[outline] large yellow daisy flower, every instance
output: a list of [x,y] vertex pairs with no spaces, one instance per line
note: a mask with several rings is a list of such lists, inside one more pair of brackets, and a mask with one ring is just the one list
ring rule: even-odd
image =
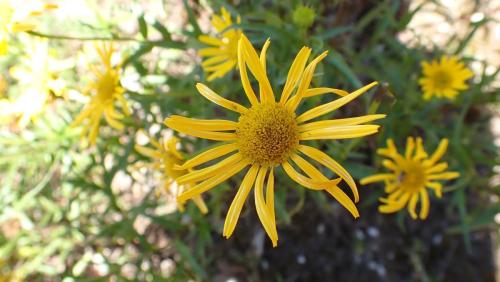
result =
[[[223,7],[221,10],[221,15],[213,15],[211,22],[218,34],[217,36],[199,35],[198,40],[206,44],[211,46],[211,47],[200,49],[198,53],[201,57],[206,57],[202,63],[202,66],[205,72],[209,74],[207,80],[210,81],[214,79],[222,77],[236,66],[237,62],[237,48],[238,40],[243,32],[239,29],[227,29],[233,24],[230,13]],[[240,17],[238,16],[235,22],[240,23]]]
[[[171,116],[164,121],[167,126],[182,133],[210,140],[223,141],[227,143],[206,151],[184,163],[179,169],[190,169],[229,154],[231,155],[218,163],[196,170],[176,180],[181,184],[191,182],[199,183],[178,196],[178,201],[183,202],[212,188],[236,174],[246,167],[250,167],[230,207],[224,226],[223,235],[229,239],[234,230],[243,205],[253,186],[257,214],[274,246],[276,246],[278,238],[276,227],[274,205],[274,168],[281,165],[286,173],[295,181],[307,188],[327,192],[339,201],[355,217],[360,216],[353,201],[336,185],[343,179],[353,192],[355,203],[359,200],[357,188],[353,179],[341,165],[319,149],[300,143],[307,140],[355,138],[372,134],[378,131],[379,125],[363,125],[365,123],[385,117],[385,115],[372,115],[350,118],[309,122],[311,120],[336,110],[359,96],[378,83],[374,82],[351,93],[333,88],[309,88],[317,64],[326,56],[327,52],[322,53],[305,67],[312,50],[306,46],[301,49],[291,66],[279,101],[275,101],[275,96],[266,73],[266,52],[270,42],[266,42],[259,56],[247,38],[243,34],[238,43],[238,62],[243,88],[251,104],[249,108],[220,96],[200,82],[196,86],[199,92],[209,100],[241,115],[238,121],[193,119],[180,116]],[[303,98],[333,92],[343,97],[309,110],[297,116],[295,112]],[[300,155],[308,157],[337,174],[339,178],[329,179],[318,169]],[[259,99],[255,94],[248,77],[247,67],[259,83]],[[265,197],[263,189],[267,176],[267,183]],[[295,164],[302,172],[296,171]]]
[[[447,180],[457,178],[460,174],[456,172],[445,172],[448,166],[446,162],[437,163],[444,154],[448,145],[448,139],[443,139],[434,153],[429,157],[423,146],[421,138],[417,138],[415,143],[414,138],[410,137],[407,139],[406,150],[404,156],[399,154],[392,139],[387,139],[387,148],[378,149],[377,153],[388,158],[382,162],[383,166],[392,171],[388,173],[377,174],[362,179],[360,184],[364,185],[381,181],[385,182],[385,191],[390,195],[386,198],[380,199],[384,204],[379,207],[380,213],[392,213],[401,210],[406,204],[410,214],[413,219],[427,219],[429,212],[429,199],[427,188],[433,189],[439,199],[442,195],[442,185],[436,180]],[[416,206],[419,199],[421,200],[421,206],[419,216],[417,216],[416,210]]]
[[53,9],[57,7],[56,5],[52,4],[37,5],[31,5],[24,1],[0,0],[0,55],[4,55],[7,53],[9,36],[14,33],[19,32],[31,31],[35,29],[36,25],[28,21],[29,18],[33,16],[40,15],[43,11]]
[[[96,49],[102,63],[101,67],[94,65],[89,66],[90,70],[95,74],[96,80],[90,83],[85,94],[90,95],[91,99],[88,104],[76,118],[72,125],[75,126],[82,124],[86,121],[82,135],[87,135],[91,145],[95,144],[99,130],[102,115],[110,126],[118,130],[123,130],[124,126],[120,121],[126,115],[130,115],[127,102],[124,96],[125,91],[120,85],[120,75],[121,65],[113,66],[111,62],[111,58],[113,53],[113,46],[110,42],[109,44],[103,43],[102,46],[96,45]],[[120,102],[123,114],[116,111],[115,106],[115,102]]]
[[430,63],[426,61],[422,62],[423,77],[419,79],[419,83],[421,86],[424,94],[423,99],[428,100],[434,96],[438,98],[446,98],[454,101],[460,90],[466,90],[468,87],[465,81],[473,76],[473,73],[460,62],[458,58],[454,56],[449,57],[445,56],[442,56],[439,62],[435,59]]
[[[172,137],[162,142],[160,142],[149,135],[149,139],[154,148],[147,147],[145,146],[135,145],[135,149],[141,154],[152,159],[154,169],[162,171],[164,183],[164,191],[170,191],[177,178],[183,176],[192,171],[191,169],[175,170],[174,165],[181,165],[185,160],[181,153],[177,148],[179,141],[176,137]],[[209,212],[200,194],[192,199],[203,214]],[[185,185],[181,185],[177,187],[177,195],[186,189],[190,187],[190,183]],[[184,206],[180,203],[178,207],[180,211],[184,211]]]

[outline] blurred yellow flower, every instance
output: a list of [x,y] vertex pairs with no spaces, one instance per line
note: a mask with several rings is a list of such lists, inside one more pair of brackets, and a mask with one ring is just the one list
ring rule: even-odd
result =
[[24,1],[4,0],[0,0],[0,55],[4,55],[7,53],[9,36],[14,33],[35,30],[36,25],[28,21],[31,17],[39,15],[44,11],[56,8],[57,6],[53,4],[46,4]]
[[[88,88],[84,93],[90,97],[90,101],[73,122],[72,126],[76,126],[85,123],[82,135],[87,135],[91,145],[95,144],[99,130],[101,119],[103,116],[108,124],[112,127],[118,130],[123,130],[124,126],[120,120],[124,118],[124,115],[130,115],[127,102],[124,96],[125,91],[120,85],[120,80],[121,64],[113,67],[111,59],[114,50],[112,43],[102,43],[102,45],[96,45],[96,50],[101,60],[102,66],[97,66],[90,63],[89,67],[96,77],[94,81],[89,84]],[[119,102],[122,108],[123,114],[116,111],[115,106],[115,102]]]
[[[206,44],[211,46],[211,47],[200,49],[198,53],[201,57],[208,57],[202,62],[202,66],[205,72],[209,74],[207,80],[210,81],[214,79],[222,77],[236,66],[237,62],[237,48],[238,40],[243,32],[239,29],[227,29],[233,24],[230,13],[223,7],[221,10],[221,15],[213,15],[211,23],[212,25],[218,33],[216,36],[200,35],[197,39]],[[240,17],[238,15],[236,21],[239,25],[240,22]]]
[[[145,146],[135,145],[136,151],[145,156],[150,158],[154,161],[152,164],[153,168],[162,172],[164,181],[163,189],[167,192],[169,192],[178,178],[192,171],[191,169],[177,170],[173,169],[175,165],[180,165],[184,162],[184,158],[177,148],[179,141],[176,137],[172,137],[162,142],[161,142],[150,136],[149,139],[154,148],[147,147]],[[201,196],[199,195],[193,198],[193,200],[203,214],[207,213],[208,210]],[[177,186],[177,195],[190,187],[193,184],[187,183],[186,184]],[[184,206],[178,202],[178,207],[180,211],[184,211]]]
[[[223,235],[228,239],[234,230],[244,203],[253,186],[256,210],[259,218],[272,242],[273,246],[277,245],[278,237],[276,227],[274,204],[274,168],[281,165],[290,178],[309,189],[328,192],[335,198],[355,217],[360,217],[354,202],[336,185],[343,179],[348,184],[354,195],[355,203],[360,199],[353,179],[345,169],[321,150],[300,143],[300,141],[310,140],[355,138],[377,133],[379,125],[361,125],[385,117],[385,115],[370,115],[351,118],[306,122],[336,110],[353,100],[377,84],[374,82],[351,93],[342,90],[330,88],[309,88],[317,64],[326,56],[327,52],[322,53],[305,67],[312,50],[304,46],[297,55],[291,67],[279,101],[275,101],[275,96],[266,73],[266,54],[270,41],[266,42],[259,56],[247,38],[243,34],[238,43],[238,65],[244,90],[251,104],[250,108],[222,97],[200,82],[196,86],[201,94],[209,100],[227,109],[240,114],[239,121],[193,119],[175,115],[164,120],[167,126],[182,133],[206,139],[229,142],[206,151],[187,161],[177,169],[191,169],[231,153],[229,157],[213,165],[189,173],[177,179],[177,183],[198,183],[178,197],[178,201],[184,202],[216,186],[241,171],[246,167],[250,167],[229,209],[224,226]],[[303,98],[327,93],[339,94],[341,98],[309,110],[297,117],[295,113]],[[337,174],[339,178],[329,179],[319,170],[299,154],[308,157]],[[259,100],[252,87],[247,72],[247,67],[259,83]],[[265,199],[263,189],[267,175],[267,185]],[[292,163],[296,165],[305,175],[295,169]]]
[[0,258],[0,282],[22,282],[23,280],[20,276],[15,270],[13,271],[5,271],[4,266],[10,266],[5,261]]
[[[445,172],[448,166],[446,162],[437,163],[444,154],[448,145],[448,139],[442,139],[436,151],[429,157],[423,146],[421,138],[417,138],[415,143],[414,138],[410,137],[407,140],[405,155],[399,154],[392,139],[387,139],[387,148],[382,148],[377,151],[378,154],[388,158],[381,163],[392,172],[373,175],[362,179],[360,184],[364,185],[375,182],[383,181],[385,184],[385,191],[389,194],[387,198],[380,199],[384,204],[379,207],[380,213],[392,213],[401,210],[404,206],[408,204],[407,209],[413,219],[427,219],[429,212],[429,207],[430,203],[427,188],[433,189],[439,199],[442,195],[442,185],[436,180],[449,180],[459,177],[459,173],[455,172]],[[421,201],[419,216],[417,216],[416,207],[419,198]]]
[[55,58],[52,51],[49,47],[47,40],[39,39],[26,42],[26,54],[18,60],[18,64],[10,68],[10,75],[18,81],[19,91],[19,96],[9,100],[2,100],[0,106],[1,116],[17,119],[16,125],[23,128],[38,115],[44,112],[47,105],[52,101],[55,96],[61,97],[66,87],[65,81],[58,76],[60,72],[71,67],[72,63],[62,61]]
[[419,79],[419,83],[422,87],[424,100],[429,100],[434,96],[438,98],[446,98],[454,101],[460,90],[465,90],[469,88],[465,81],[473,76],[473,73],[455,56],[448,57],[443,55],[438,63],[437,59],[430,62],[425,61],[421,63],[423,72],[423,77]]

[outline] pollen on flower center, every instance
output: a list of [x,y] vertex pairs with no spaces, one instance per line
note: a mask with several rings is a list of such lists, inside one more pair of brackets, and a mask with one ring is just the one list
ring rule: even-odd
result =
[[273,103],[260,104],[252,107],[248,111],[241,115],[236,132],[238,139],[237,143],[241,154],[246,158],[260,165],[277,165],[282,163],[287,160],[299,143],[299,136],[295,117],[295,113],[291,112],[282,104],[271,102]]
[[413,161],[407,162],[403,171],[399,177],[401,184],[401,186],[406,188],[410,192],[418,192],[425,184],[426,179],[425,178],[426,174],[425,173],[425,169],[420,162]]

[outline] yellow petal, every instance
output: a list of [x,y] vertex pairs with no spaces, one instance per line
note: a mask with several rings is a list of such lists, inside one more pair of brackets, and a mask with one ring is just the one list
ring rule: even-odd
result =
[[446,162],[442,162],[442,163],[437,164],[431,167],[426,169],[426,173],[429,174],[439,173],[444,171],[448,168],[448,164]]
[[441,198],[442,196],[442,185],[440,183],[436,182],[426,182],[425,185],[426,186],[434,190],[436,197]]
[[[236,65],[236,61],[234,60],[228,60],[226,63],[219,65],[216,68],[215,66],[216,71],[215,71],[208,76],[207,81],[211,81],[217,78],[223,77],[225,74],[232,70],[235,65]],[[207,71],[206,69],[205,67],[205,71]]]
[[409,201],[408,208],[407,206],[408,211],[413,219],[417,219],[418,217],[416,213],[416,207],[418,200],[418,193],[413,193]]
[[340,126],[318,129],[300,133],[299,137],[301,141],[302,140],[332,139],[344,139],[360,137],[369,135],[378,132],[379,125],[354,125],[352,126]]
[[261,64],[263,68],[265,73],[266,73],[266,60],[267,50],[270,45],[270,39],[268,38],[264,44],[261,51],[259,58]]
[[269,102],[274,101],[274,94],[269,81],[258,56],[254,48],[246,36],[242,34],[239,40],[243,43],[243,54],[245,58],[245,62],[252,73],[262,87],[264,91],[260,93],[261,97],[261,102]]
[[235,61],[231,60],[225,60],[227,61],[218,64],[214,64],[209,66],[205,66],[203,67],[204,71],[209,73],[210,72],[218,73],[219,72],[227,72],[234,67],[235,63]]
[[200,195],[193,197],[193,201],[199,209],[202,214],[204,214],[208,213],[208,209],[206,205],[201,196],[202,195]]
[[293,180],[305,187],[314,190],[324,190],[326,187],[331,186],[335,186],[339,183],[341,179],[340,178],[327,181],[317,181],[309,178],[299,173],[287,162],[286,162],[282,164],[282,165],[285,171],[290,177]]
[[195,170],[176,179],[179,184],[184,184],[194,182],[198,182],[207,179],[216,175],[221,174],[230,167],[240,162],[243,158],[240,153],[236,153],[217,163],[208,167],[199,170]]
[[154,159],[160,159],[162,156],[161,152],[150,148],[138,145],[135,145],[134,147],[137,152],[144,156]]
[[411,159],[411,156],[415,147],[415,142],[413,137],[408,137],[407,140],[405,155],[406,160],[407,159]]
[[323,165],[331,170],[343,179],[347,183],[354,195],[355,202],[359,202],[359,194],[355,183],[352,177],[345,168],[343,168],[340,164],[323,152],[313,147],[308,146],[304,145],[299,145],[298,150],[312,159]]
[[280,103],[286,103],[291,94],[293,90],[296,86],[299,80],[302,76],[304,69],[311,52],[311,48],[303,47],[298,53],[295,58],[289,70],[284,88],[283,89],[280,100]]
[[422,138],[418,137],[416,143],[416,151],[415,155],[413,159],[417,161],[421,160],[427,157],[427,154],[423,146],[423,143]]
[[375,114],[373,115],[367,115],[358,117],[338,119],[318,121],[300,125],[297,127],[300,132],[327,128],[340,126],[357,125],[368,122],[384,118],[387,116],[383,114]]
[[104,116],[107,123],[112,127],[120,131],[123,130],[124,126],[123,124],[114,118],[109,114],[108,115],[108,111],[106,111],[105,113],[104,111]]
[[240,76],[243,88],[249,100],[252,105],[255,105],[260,104],[259,103],[250,83],[247,72],[246,68],[245,59],[243,53],[243,43],[240,39],[238,42],[238,65],[240,72]]
[[34,30],[36,27],[36,25],[28,23],[27,23],[15,22],[17,23],[13,23],[12,28],[12,32],[22,32]]
[[236,130],[237,126],[236,122],[228,120],[213,120],[199,119],[189,118],[177,115],[173,115],[169,117],[170,121],[179,124],[177,125],[187,126],[194,130],[211,131],[229,131]]
[[179,170],[183,170],[192,168],[199,165],[210,161],[225,155],[238,149],[238,146],[234,143],[230,143],[232,144],[227,144],[215,147],[204,152],[198,155],[187,161],[181,166],[175,166],[174,169]]
[[454,179],[460,176],[460,174],[456,172],[445,172],[443,173],[428,175],[426,179],[429,180],[447,180]]
[[396,178],[397,177],[393,174],[392,174],[386,173],[388,174],[377,174],[367,177],[364,178],[360,180],[360,184],[364,185],[376,182],[388,180],[392,180]]
[[226,55],[226,53],[219,48],[209,47],[211,48],[205,48],[201,49],[198,51],[198,55],[202,57],[209,56],[219,56]]
[[220,39],[213,37],[205,35],[200,35],[198,38],[199,41],[209,45],[220,46],[224,44]]
[[397,166],[393,161],[386,159],[382,161],[382,165],[387,168],[394,171],[397,171],[401,168],[397,167]]
[[358,218],[360,216],[358,211],[357,208],[354,203],[339,187],[335,186],[333,187],[329,187],[325,189],[329,194],[330,194],[343,206],[352,214],[354,218]]
[[219,63],[220,63],[229,59],[227,55],[218,55],[220,56],[215,56],[207,59],[203,61],[201,65],[205,68],[206,67]]
[[409,193],[405,193],[396,201],[394,201],[388,202],[384,205],[379,206],[379,212],[384,213],[391,213],[396,212],[402,209],[407,202],[411,194]]
[[431,165],[438,161],[444,154],[445,153],[449,143],[448,139],[442,139],[438,146],[438,147],[431,157],[428,161],[429,164]]
[[297,123],[302,123],[322,115],[326,114],[339,108],[353,100],[373,87],[379,83],[377,82],[373,82],[355,91],[344,97],[340,98],[336,100],[312,109],[304,113],[297,118]]
[[267,170],[267,167],[261,167],[257,176],[256,183],[254,191],[255,204],[258,216],[267,234],[271,240],[273,247],[277,246],[278,237],[276,227],[269,212],[268,208],[265,203],[264,199],[263,190],[263,186]]
[[259,168],[257,165],[253,165],[249,170],[245,176],[239,188],[235,197],[232,202],[227,214],[224,225],[223,232],[223,237],[229,238],[232,234],[235,228],[239,218],[242,208],[255,181]]
[[240,113],[240,114],[246,112],[247,109],[241,105],[232,101],[226,99],[222,97],[217,94],[212,90],[203,84],[201,83],[197,83],[196,86],[200,94],[201,94],[206,98],[214,103],[219,105],[227,109]]
[[321,95],[329,93],[333,93],[338,95],[342,97],[345,96],[347,96],[349,93],[347,91],[339,89],[322,87],[320,88],[311,88],[306,90],[303,97],[305,98],[307,97],[311,97],[319,95]]
[[306,68],[302,77],[295,96],[290,99],[287,103],[287,107],[293,111],[295,111],[302,99],[306,90],[309,88],[315,69],[317,65],[321,60],[327,56],[328,52],[329,51],[325,51],[313,60]]
[[274,204],[274,169],[272,166],[270,172],[268,179],[266,191],[266,203],[270,214],[272,219],[273,225],[276,225],[275,215]]
[[219,132],[196,130],[191,129],[190,127],[183,124],[179,124],[174,120],[173,122],[170,118],[166,118],[164,122],[166,126],[172,129],[185,134],[206,139],[220,141],[228,141],[235,140],[237,137],[235,133]]
[[[355,205],[349,197],[336,185],[332,185],[324,189],[329,193],[342,205],[356,218],[359,217],[359,213]],[[302,170],[306,172],[309,177],[323,181],[328,181],[328,178],[322,174],[322,173],[309,163],[297,155],[290,157]]]
[[192,187],[192,188],[188,189],[176,198],[178,202],[183,203],[195,196],[199,195],[214,187],[241,171],[244,167],[248,165],[248,162],[244,161],[240,161],[240,162],[230,167],[225,171]]
[[427,192],[424,188],[420,191],[421,207],[419,215],[420,219],[424,220],[425,219],[428,217],[429,211],[429,197]]
[[[266,64],[266,60],[267,50],[270,44],[270,39],[268,38],[264,44],[261,51],[259,58],[261,64],[264,70],[264,72],[266,75],[267,76]],[[259,85],[259,93],[263,93],[265,91],[262,85]]]

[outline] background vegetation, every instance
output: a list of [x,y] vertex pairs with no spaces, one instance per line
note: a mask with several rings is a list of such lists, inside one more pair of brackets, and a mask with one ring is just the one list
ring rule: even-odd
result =
[[[32,66],[34,60],[50,59],[51,76],[64,82],[62,94],[50,89],[45,106],[24,125],[12,114],[0,116],[0,281],[228,281],[231,277],[241,281],[432,281],[495,281],[493,237],[497,236],[500,187],[494,171],[499,159],[490,124],[498,105],[498,53],[482,52],[488,45],[483,36],[498,30],[498,8],[489,1],[466,1],[460,13],[454,11],[459,5],[433,1],[309,1],[305,4],[315,12],[313,25],[304,28],[294,15],[300,1],[91,1],[63,1],[58,9],[39,18],[38,34],[19,34],[11,44],[10,53],[0,59],[0,74],[6,85],[1,102],[4,110],[18,104],[23,110],[34,106],[34,100],[19,100],[28,86],[14,76],[12,69],[21,65]],[[330,49],[329,55],[319,66],[313,84],[352,90],[374,80],[381,81],[381,87],[334,114],[343,117],[379,112],[388,114],[380,133],[372,137],[343,142],[320,142],[316,145],[343,164],[356,180],[380,170],[380,160],[374,153],[390,136],[402,148],[407,136],[423,136],[427,150],[433,150],[441,138],[450,138],[450,147],[446,156],[451,168],[462,176],[447,186],[443,199],[432,199],[430,217],[425,221],[412,221],[405,212],[384,216],[377,212],[378,199],[383,193],[382,186],[361,187],[360,220],[355,220],[333,200],[298,187],[286,177],[276,177],[276,207],[280,245],[273,249],[267,240],[249,200],[243,211],[240,224],[230,240],[222,239],[221,232],[225,215],[240,179],[233,179],[204,195],[210,212],[203,216],[191,202],[184,213],[176,212],[174,196],[161,191],[161,175],[147,167],[149,160],[134,150],[134,144],[148,143],[140,128],[157,137],[172,134],[162,124],[165,117],[174,114],[203,118],[227,115],[195,92],[194,83],[206,80],[195,51],[201,47],[196,36],[210,31],[209,17],[224,6],[233,14],[242,16],[240,27],[259,48],[267,38],[272,38],[268,55],[268,70],[272,85],[282,85],[295,54],[304,45],[312,47],[315,54]],[[79,129],[69,126],[80,110],[85,100],[81,93],[91,78],[87,65],[97,59],[91,38],[115,39],[123,65],[122,83],[133,114],[125,119],[126,129],[120,132],[104,125],[95,147],[88,148],[80,138]],[[438,58],[443,54],[458,55],[476,73],[466,90],[454,101],[440,100],[424,101],[417,82],[421,74],[420,61]],[[245,98],[238,75],[235,71],[209,84],[213,90],[237,101]],[[414,26],[414,20],[430,13],[451,27],[444,32]],[[182,136],[182,152],[191,157],[212,143]],[[46,56],[25,57],[28,51],[44,34],[51,35]],[[304,109],[333,98],[326,95],[308,100]],[[36,73],[29,82],[41,77]]]

